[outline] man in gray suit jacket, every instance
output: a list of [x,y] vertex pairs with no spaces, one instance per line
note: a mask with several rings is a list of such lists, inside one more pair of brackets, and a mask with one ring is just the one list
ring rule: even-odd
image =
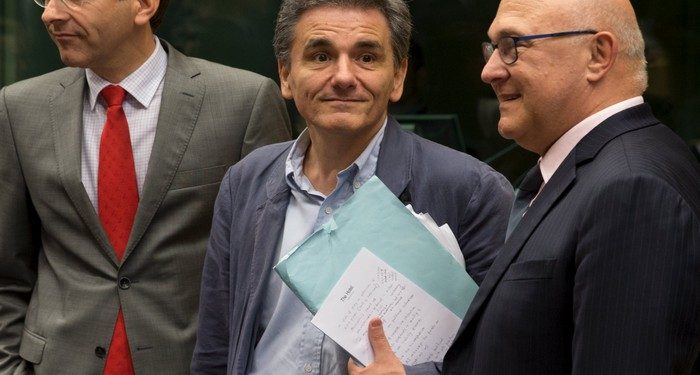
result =
[[[335,211],[374,174],[399,198],[421,212],[428,212],[440,225],[447,223],[456,235],[469,273],[479,284],[502,244],[512,197],[511,185],[493,169],[471,157],[403,131],[387,113],[388,102],[400,99],[407,66],[407,54],[411,29],[410,12],[403,0],[364,1],[304,0],[284,0],[279,13],[275,35],[275,43],[283,95],[293,100],[309,126],[295,142],[267,146],[252,153],[228,172],[220,188],[204,269],[197,341],[192,367],[192,374],[348,374],[348,354],[311,324],[311,314],[272,269],[278,260],[302,239],[330,219]],[[410,370],[419,371],[436,366],[429,363]]]
[[[42,18],[67,68],[6,87],[0,93],[0,328],[0,374],[186,374],[194,346],[200,279],[214,202],[220,181],[228,167],[258,146],[290,138],[286,109],[274,82],[259,75],[184,56],[167,43],[152,35],[168,3],[163,0],[34,0],[45,9]],[[130,180],[105,186],[103,179],[103,148],[108,127],[118,123],[128,126],[125,140],[132,148],[115,159],[131,161]],[[127,199],[134,208],[123,244],[119,246],[103,221],[118,217],[101,211],[105,196],[129,183],[137,194],[107,202],[126,206]],[[126,91],[122,106],[107,104],[100,93],[103,87],[118,85]],[[125,114],[115,121],[114,113]]]
[[654,117],[641,96],[646,86],[644,44],[631,4],[626,0],[503,0],[488,33],[491,42],[484,43],[483,81],[491,84],[499,99],[501,116],[498,126],[502,135],[541,155],[540,163],[527,175],[517,195],[511,233],[471,305],[456,341],[444,359],[444,374],[689,374],[700,350],[700,166],[684,142]]

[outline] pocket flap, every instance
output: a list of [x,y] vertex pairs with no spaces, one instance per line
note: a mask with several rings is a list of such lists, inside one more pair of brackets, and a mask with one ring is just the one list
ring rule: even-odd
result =
[[176,172],[171,185],[170,190],[174,190],[191,187],[204,185],[221,182],[228,168],[228,165],[220,165],[216,166],[193,170],[181,171]]
[[25,328],[22,336],[19,353],[21,357],[27,361],[35,364],[39,364],[41,362],[45,345],[46,344],[46,340],[40,336],[30,331]]
[[550,279],[553,277],[554,269],[556,265],[556,259],[546,259],[544,260],[537,260],[515,263],[511,264],[509,268],[506,272],[503,279],[504,281],[517,280],[540,279]]

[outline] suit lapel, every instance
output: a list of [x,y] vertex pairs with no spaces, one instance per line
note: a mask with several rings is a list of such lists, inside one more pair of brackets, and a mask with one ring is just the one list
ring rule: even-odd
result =
[[114,265],[118,264],[110,243],[103,229],[98,217],[81,181],[81,156],[82,148],[81,144],[83,123],[82,114],[84,92],[86,84],[83,69],[72,69],[58,87],[49,93],[49,106],[50,116],[60,177],[68,195],[80,216],[100,245],[101,249]]
[[621,134],[658,123],[652,114],[649,105],[643,104],[621,112],[610,117],[595,128],[578,143],[574,149],[565,159],[528,210],[526,214],[507,240],[502,251],[497,257],[486,276],[469,308],[458,334],[462,332],[482,307],[510,265],[517,256],[531,235],[556,202],[566,195],[569,188],[576,181],[577,168],[594,158],[606,144]]
[[251,272],[251,285],[252,301],[263,300],[255,295],[266,292],[267,280],[278,255],[277,248],[284,229],[287,208],[290,200],[291,190],[285,180],[285,161],[290,148],[285,148],[284,152],[280,154],[275,162],[275,166],[265,187],[266,191],[266,199],[264,204],[257,208],[255,215],[255,227]]
[[198,118],[205,93],[205,86],[195,78],[201,73],[186,62],[186,57],[165,42],[161,41],[168,54],[168,67],[166,72],[156,133],[141,198],[129,242],[125,251],[124,260],[130,254],[142,237],[164,198],[186,150]]
[[500,280],[512,262],[517,256],[533,232],[552,207],[566,192],[571,184],[575,181],[576,174],[573,156],[569,155],[555,174],[542,190],[518,225],[507,240],[501,252],[495,260],[480,287],[467,312],[459,333],[466,328],[467,324],[479,310]]
[[413,157],[413,144],[402,134],[398,124],[394,119],[390,117],[387,124],[380,148],[377,164],[376,173],[377,177],[398,197],[405,197],[406,203],[410,203],[410,195],[407,190],[410,180],[410,174]]

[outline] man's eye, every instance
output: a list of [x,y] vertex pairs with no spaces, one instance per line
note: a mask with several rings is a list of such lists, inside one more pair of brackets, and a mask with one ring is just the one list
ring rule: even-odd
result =
[[376,60],[374,56],[370,54],[364,54],[360,56],[359,60],[364,63],[371,63],[375,61]]
[[327,54],[323,53],[318,53],[313,56],[313,60],[317,62],[326,62],[330,60],[330,58]]

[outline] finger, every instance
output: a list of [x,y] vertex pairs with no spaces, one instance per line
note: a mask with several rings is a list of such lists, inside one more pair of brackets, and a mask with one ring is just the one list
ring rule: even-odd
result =
[[383,330],[383,325],[381,319],[377,317],[371,319],[369,323],[368,334],[369,340],[374,352],[375,362],[379,362],[383,360],[394,356],[393,352]]
[[362,368],[358,366],[352,358],[351,357],[348,361],[347,367],[348,371],[348,375],[353,375],[358,374],[361,369]]

